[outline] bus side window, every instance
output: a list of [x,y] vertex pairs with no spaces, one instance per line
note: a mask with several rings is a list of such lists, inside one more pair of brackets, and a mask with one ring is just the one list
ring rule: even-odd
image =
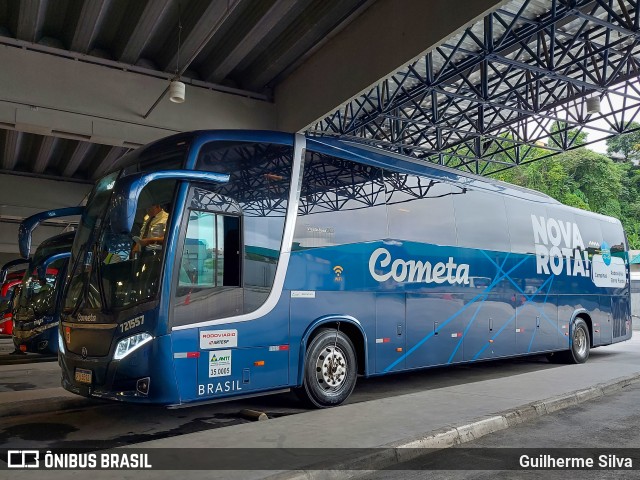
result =
[[381,169],[314,152],[308,150],[306,154],[298,215],[294,236],[293,250],[297,250],[355,243],[382,239],[388,236],[385,200],[385,187],[383,182]]
[[[595,254],[599,254],[601,246],[603,242],[603,231],[600,226],[600,221],[593,217],[587,215],[575,214],[573,220],[577,226],[586,251],[588,251],[589,260]],[[555,213],[557,218],[559,216],[559,212],[549,212],[549,216]],[[560,221],[565,220],[561,216]],[[573,248],[573,243],[569,248]]]
[[201,211],[191,210],[189,217],[179,273],[179,287],[194,287],[201,288],[229,286],[240,287],[240,254],[239,217]]
[[455,246],[457,243],[453,199],[455,195],[464,194],[464,189],[458,186],[452,186],[435,179],[397,172],[385,171],[386,203],[387,201],[389,228],[391,238],[424,243]]
[[540,204],[515,198],[507,198],[506,205],[509,232],[511,243],[511,253],[530,254],[535,253],[535,241],[533,223],[535,221],[539,223],[545,220],[547,215],[546,209],[544,204]]
[[611,254],[614,257],[626,258],[627,243],[625,235],[621,225],[613,221],[600,220],[601,229],[604,241],[609,245]]
[[484,191],[468,189],[464,195],[455,195],[454,200],[458,245],[464,247],[483,249],[487,250],[508,252],[511,248],[505,208],[504,196]]

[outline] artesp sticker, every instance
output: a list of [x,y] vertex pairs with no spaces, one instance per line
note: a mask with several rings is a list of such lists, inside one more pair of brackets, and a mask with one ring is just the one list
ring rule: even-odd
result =
[[211,349],[237,347],[238,345],[238,334],[236,329],[231,329],[227,330],[200,331],[200,349]]

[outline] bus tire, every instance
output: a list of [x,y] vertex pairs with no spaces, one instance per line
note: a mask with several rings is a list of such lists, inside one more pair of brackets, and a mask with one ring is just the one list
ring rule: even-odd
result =
[[316,408],[325,408],[340,405],[349,397],[355,387],[357,376],[357,360],[353,344],[345,334],[334,329],[322,329],[313,339],[307,348],[304,365],[304,375],[302,387],[296,390],[296,394],[307,404]]
[[568,363],[580,364],[586,362],[589,356],[590,350],[590,340],[589,329],[585,321],[580,318],[576,318],[573,325],[571,336],[571,348],[567,355]]

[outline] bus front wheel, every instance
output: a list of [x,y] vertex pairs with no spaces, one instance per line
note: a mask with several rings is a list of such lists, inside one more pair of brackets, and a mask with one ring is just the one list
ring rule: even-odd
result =
[[346,335],[334,329],[322,329],[313,339],[307,348],[304,366],[304,373],[303,386],[295,391],[302,400],[314,407],[321,408],[336,406],[342,403],[349,397],[355,386],[357,375],[357,363],[355,351],[352,343]]

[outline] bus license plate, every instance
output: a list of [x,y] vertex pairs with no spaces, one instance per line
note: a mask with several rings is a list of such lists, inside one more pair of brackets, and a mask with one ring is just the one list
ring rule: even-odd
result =
[[91,370],[81,369],[77,368],[75,371],[75,381],[80,383],[91,384],[92,382],[92,372]]

